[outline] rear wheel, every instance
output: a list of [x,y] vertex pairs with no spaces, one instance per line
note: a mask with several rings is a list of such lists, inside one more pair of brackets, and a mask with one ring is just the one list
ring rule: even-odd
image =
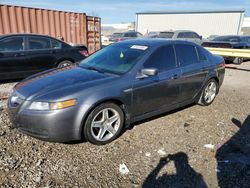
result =
[[233,61],[234,64],[238,64],[239,65],[243,63],[243,58],[237,57],[233,60]]
[[65,60],[63,61],[58,64],[58,68],[64,68],[62,67],[72,66],[73,64],[74,63],[68,60]]
[[214,79],[210,79],[207,83],[202,92],[200,99],[198,103],[201,105],[206,106],[211,105],[214,100],[218,92],[218,87],[219,89],[217,81]]
[[87,140],[92,143],[98,145],[103,145],[109,143],[118,137],[123,127],[124,121],[124,117],[123,112],[120,107],[113,103],[105,103],[96,107],[89,115],[86,121],[84,128],[84,135]]

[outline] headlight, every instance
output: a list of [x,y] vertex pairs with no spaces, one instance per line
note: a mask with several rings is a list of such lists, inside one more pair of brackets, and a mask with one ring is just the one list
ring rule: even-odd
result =
[[70,100],[59,102],[52,103],[46,102],[32,102],[28,108],[30,110],[38,110],[42,111],[57,110],[66,108],[71,107],[76,105],[76,99],[72,99]]
[[50,110],[50,103],[44,102],[32,102],[30,106],[29,105],[28,109],[33,110]]

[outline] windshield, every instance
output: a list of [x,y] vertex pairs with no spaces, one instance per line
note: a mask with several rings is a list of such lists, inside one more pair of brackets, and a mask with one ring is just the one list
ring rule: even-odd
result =
[[95,53],[89,57],[83,60],[80,64],[81,67],[99,71],[102,72],[106,72],[120,75],[125,73],[129,71],[146,52],[149,48],[147,46],[126,44],[116,43],[118,44],[111,45]]

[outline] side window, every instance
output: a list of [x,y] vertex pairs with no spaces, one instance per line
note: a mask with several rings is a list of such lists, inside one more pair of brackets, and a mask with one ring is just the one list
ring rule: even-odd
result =
[[6,38],[0,41],[0,52],[8,52],[23,51],[24,49],[24,38],[22,37],[9,37],[7,38]]
[[130,34],[131,33],[126,33],[125,32],[124,37],[131,37]]
[[176,68],[176,61],[175,56],[174,49],[172,45],[167,45],[169,46],[165,46],[158,49],[154,52],[144,65],[144,68],[157,68],[159,72],[164,72],[162,71],[170,70],[174,68]]
[[62,43],[58,41],[54,40],[51,40],[52,48],[55,49],[61,49],[62,47]]
[[185,66],[197,63],[199,62],[198,59],[198,58],[197,54],[196,49],[195,47],[191,45],[182,44],[178,44],[176,45],[175,46],[176,52],[179,62],[180,62],[180,66],[184,67]]
[[196,33],[190,32],[189,35],[188,39],[189,38],[199,39],[200,38]]
[[178,34],[177,38],[187,38],[187,36],[186,32],[182,32]]
[[137,37],[137,33],[136,33],[130,32],[132,33],[125,33],[124,37]]
[[28,44],[30,50],[46,49],[47,49],[51,48],[50,41],[49,39],[42,37],[29,37],[28,42],[29,46]]
[[198,53],[199,59],[199,61],[206,61],[207,60],[204,50],[199,47],[196,48]]

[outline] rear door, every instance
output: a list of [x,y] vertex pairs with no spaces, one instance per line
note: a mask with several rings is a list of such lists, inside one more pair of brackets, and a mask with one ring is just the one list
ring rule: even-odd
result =
[[145,113],[157,110],[165,106],[170,106],[179,102],[179,92],[180,86],[179,79],[181,72],[180,68],[177,67],[174,49],[172,44],[167,46],[161,47],[154,52],[151,56],[144,64],[142,68],[155,68],[159,71],[158,75],[141,79],[136,78],[134,82],[133,93],[133,101],[134,109],[133,115],[136,116],[141,115]]
[[0,40],[0,80],[2,80],[12,78],[21,78],[26,76],[27,68],[27,55],[25,51],[24,52],[25,46],[25,41],[24,37],[20,36],[10,36],[12,37],[7,37]]
[[192,45],[186,44],[176,44],[175,47],[179,65],[181,68],[181,78],[180,80],[182,84],[181,85],[181,92],[180,97],[182,102],[193,99],[198,93],[200,90],[205,79],[207,74],[206,63],[207,60],[203,56],[204,61],[200,60],[196,47]]
[[34,73],[40,72],[51,68],[55,67],[56,59],[53,53],[53,52],[50,39],[46,37],[36,36],[30,36],[28,37],[27,38],[27,52],[29,56],[29,60],[28,58],[29,64],[29,70],[33,72]]

